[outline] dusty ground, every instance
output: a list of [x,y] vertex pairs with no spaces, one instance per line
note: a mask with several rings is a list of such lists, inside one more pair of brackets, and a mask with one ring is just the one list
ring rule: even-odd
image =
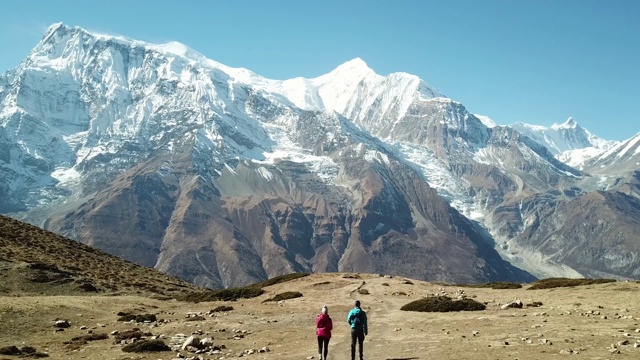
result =
[[[476,312],[442,313],[420,313],[399,311],[402,305],[431,293],[445,291],[451,295],[461,288],[415,281],[411,284],[403,284],[403,278],[387,278],[374,275],[360,275],[360,279],[344,278],[344,274],[319,274],[268,287],[267,293],[257,298],[226,303],[220,302],[194,304],[137,297],[113,296],[42,296],[0,297],[0,347],[11,345],[29,345],[49,353],[51,359],[171,359],[178,357],[175,352],[144,354],[125,354],[113,339],[93,341],[75,348],[62,343],[74,337],[92,332],[105,333],[139,327],[156,335],[164,335],[168,344],[177,333],[188,335],[199,330],[213,337],[216,345],[224,344],[228,348],[218,355],[203,355],[204,359],[235,358],[245,350],[268,347],[270,352],[245,355],[254,359],[317,359],[314,321],[323,304],[327,304],[334,323],[329,359],[349,359],[349,330],[345,320],[354,299],[360,298],[369,318],[369,335],[365,341],[366,359],[534,359],[560,358],[605,359],[640,359],[640,349],[633,346],[640,338],[639,283],[625,282],[569,288],[542,290],[502,290],[463,288],[466,294],[481,302],[488,302],[488,310]],[[140,325],[118,322],[116,312],[132,310],[142,313],[153,313],[169,323]],[[184,321],[189,312],[205,312],[220,305],[231,305],[235,310],[200,321]],[[262,303],[263,299],[285,291],[300,291],[305,296],[277,303]],[[499,305],[518,298],[525,303],[542,302],[542,307],[502,310]],[[52,321],[57,318],[68,319],[72,326],[62,332],[55,332]],[[618,346],[619,354],[610,353],[610,346],[626,339],[631,344]],[[233,341],[234,330],[247,331],[243,339]],[[358,294],[358,288],[369,290],[369,295]],[[0,359],[9,359],[13,357],[0,355]],[[408,295],[393,295],[402,291]]]

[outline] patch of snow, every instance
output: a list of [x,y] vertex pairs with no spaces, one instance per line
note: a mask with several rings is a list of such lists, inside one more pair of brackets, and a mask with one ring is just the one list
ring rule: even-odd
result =
[[434,188],[439,194],[449,202],[451,206],[467,217],[475,219],[480,219],[484,216],[484,212],[476,205],[473,198],[467,194],[469,186],[465,181],[449,172],[446,165],[439,160],[431,150],[425,147],[409,143],[402,142],[395,145],[399,156],[419,171],[430,186]]
[[73,168],[57,168],[51,173],[51,177],[52,177],[58,181],[58,186],[65,186],[76,183],[81,179],[82,174],[72,167]]
[[260,167],[255,170],[260,174],[260,176],[263,178],[268,181],[271,181],[273,178],[273,174],[268,170],[264,167]]
[[478,114],[472,114],[481,121],[486,127],[491,128],[498,126],[497,123],[487,116],[482,115]]
[[236,170],[232,168],[226,163],[224,165],[225,169],[231,173],[231,174],[236,175],[237,175],[237,174]]
[[265,150],[262,154],[265,160],[255,160],[255,162],[260,163],[276,164],[280,161],[288,161],[303,164],[313,172],[317,174],[325,183],[334,184],[339,172],[339,167],[329,156],[318,156],[313,154],[308,150],[303,148],[291,140],[287,133],[287,129],[283,126],[275,124],[263,123],[262,125],[276,145],[269,151]]

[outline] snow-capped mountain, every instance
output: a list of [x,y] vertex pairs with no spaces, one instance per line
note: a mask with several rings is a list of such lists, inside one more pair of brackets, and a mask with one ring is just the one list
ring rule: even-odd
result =
[[596,156],[594,156],[585,161],[583,166],[591,172],[596,174],[613,175],[624,174],[636,171],[640,168],[640,132],[628,140],[620,142],[600,153]]
[[[0,78],[0,209],[109,252],[206,286],[218,287],[243,284],[291,271],[362,271],[410,275],[418,278],[458,282],[531,279],[530,275],[504,261],[502,257],[537,275],[577,275],[598,272],[620,277],[635,277],[635,271],[620,271],[605,263],[593,266],[583,258],[569,260],[541,245],[533,230],[546,220],[540,215],[597,188],[585,181],[586,174],[557,160],[547,144],[469,113],[463,105],[443,96],[417,77],[403,72],[379,76],[360,59],[354,59],[315,79],[270,80],[250,71],[220,64],[178,43],[157,45],[54,23],[19,67]],[[563,232],[557,219],[544,228],[555,236]],[[614,257],[635,250],[622,246],[610,254]],[[578,248],[588,252],[591,246],[582,242]],[[591,201],[615,201],[616,196]]]
[[519,122],[512,125],[513,128],[544,146],[557,158],[561,161],[571,166],[582,170],[585,162],[592,158],[601,154],[618,143],[614,141],[607,141],[592,134],[587,130],[583,129],[573,118],[570,118],[562,124],[555,124],[550,127],[528,124]]
[[588,131],[582,128],[573,118],[569,118],[562,124],[555,124],[550,127],[529,124],[518,122],[512,125],[513,128],[544,146],[547,147],[552,154],[557,155],[570,150],[574,150],[592,147],[598,149],[606,150],[612,146],[614,142],[602,139],[592,134]]

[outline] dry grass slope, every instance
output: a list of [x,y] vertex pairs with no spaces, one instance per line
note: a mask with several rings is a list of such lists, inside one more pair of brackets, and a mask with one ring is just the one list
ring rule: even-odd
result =
[[55,295],[84,294],[93,292],[143,295],[147,296],[176,297],[188,292],[196,291],[200,288],[186,282],[159,272],[154,269],[137,265],[77,242],[31,225],[0,215],[0,294],[27,294],[31,293]]

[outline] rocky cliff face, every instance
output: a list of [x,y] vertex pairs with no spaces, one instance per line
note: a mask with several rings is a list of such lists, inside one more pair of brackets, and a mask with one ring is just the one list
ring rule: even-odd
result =
[[[570,257],[554,256],[538,236],[553,237],[559,248],[570,242],[554,234],[562,229],[549,225],[540,233],[534,225],[553,216],[566,218],[571,207],[563,207],[598,189],[598,180],[557,160],[545,146],[507,126],[487,127],[458,103],[443,96],[416,77],[402,72],[381,77],[357,58],[316,79],[269,80],[244,69],[231,68],[208,59],[178,43],[154,45],[55,24],[18,68],[0,77],[0,211],[20,217],[109,252],[202,285],[217,287],[240,285],[292,271],[364,271],[404,275],[422,279],[461,282],[532,279],[530,275],[506,262],[504,258],[537,274],[592,274],[594,270]],[[601,269],[602,273],[625,277],[634,273]],[[627,234],[636,230],[634,222],[620,222]],[[612,204],[627,197],[616,197],[592,201]],[[571,221],[582,221],[578,211]],[[620,181],[618,189],[630,192]]]

